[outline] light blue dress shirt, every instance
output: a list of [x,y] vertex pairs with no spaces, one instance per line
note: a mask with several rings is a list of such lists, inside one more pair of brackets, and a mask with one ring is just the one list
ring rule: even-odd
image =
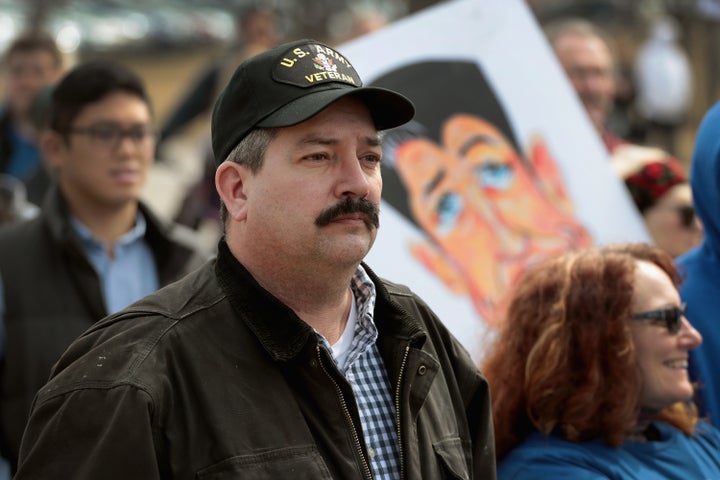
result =
[[109,256],[103,244],[92,236],[91,232],[77,220],[73,219],[72,224],[79,236],[89,260],[94,267],[100,279],[106,308],[109,313],[114,313],[158,289],[159,283],[154,256],[144,237],[146,229],[146,222],[143,216],[138,214],[134,228],[115,241],[113,256]]

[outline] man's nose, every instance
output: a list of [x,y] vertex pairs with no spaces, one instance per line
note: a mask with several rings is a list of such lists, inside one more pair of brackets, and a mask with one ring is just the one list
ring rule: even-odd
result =
[[371,183],[369,173],[364,169],[360,160],[354,154],[340,162],[337,186],[336,187],[336,195],[339,198],[347,197],[360,198],[365,198],[369,195]]

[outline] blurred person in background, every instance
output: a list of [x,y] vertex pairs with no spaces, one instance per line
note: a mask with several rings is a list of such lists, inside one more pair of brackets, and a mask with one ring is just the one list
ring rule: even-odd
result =
[[699,418],[692,400],[694,387],[687,373],[688,352],[702,344],[702,337],[686,318],[678,290],[680,278],[671,257],[660,248],[644,244],[625,244],[578,251],[547,260],[531,268],[513,288],[505,320],[482,366],[491,387],[499,480],[548,479],[598,480],[602,479],[673,480],[720,478],[720,431]]
[[14,176],[24,182],[26,186],[28,200],[35,204],[39,204],[49,184],[49,176],[42,163],[38,142],[38,132],[32,117],[32,108],[36,97],[42,89],[58,80],[64,71],[62,54],[52,38],[42,33],[28,33],[14,40],[5,53],[4,64],[6,99],[0,115],[0,172]]
[[611,40],[604,30],[584,19],[568,18],[548,23],[544,28],[547,37],[576,94],[583,105],[595,129],[606,147],[613,168],[628,188],[642,216],[647,230],[654,242],[675,258],[700,243],[702,237],[702,225],[694,215],[691,196],[682,171],[682,162],[661,149],[632,143],[619,136],[609,128],[610,117],[615,105],[620,84],[617,61]]
[[389,20],[388,16],[377,6],[352,4],[330,16],[327,22],[327,30],[335,44],[341,44],[372,32],[381,28],[388,24]]
[[576,94],[583,105],[593,126],[612,155],[618,147],[633,143],[619,135],[613,128],[617,128],[617,122],[612,122],[620,99],[628,96],[626,91],[631,89],[621,75],[613,43],[607,32],[598,26],[586,20],[577,18],[567,18],[549,23],[544,26],[545,33]]
[[138,199],[153,159],[155,137],[151,104],[142,81],[134,72],[112,63],[92,62],[78,66],[67,74],[54,89],[50,98],[48,126],[41,136],[42,153],[53,174],[53,183],[43,201],[41,213],[34,219],[4,227],[0,232],[0,368],[0,452],[16,467],[21,438],[34,395],[47,380],[52,366],[71,342],[96,321],[190,272],[208,258],[197,247],[190,232],[178,226],[162,224]]
[[704,238],[701,244],[676,260],[686,276],[686,280],[680,290],[682,299],[687,303],[687,316],[705,339],[702,346],[690,354],[690,374],[699,384],[697,401],[703,414],[707,415],[714,425],[720,427],[720,349],[720,137],[717,133],[720,129],[720,103],[716,103],[706,114],[699,125],[692,158],[690,174],[690,182],[695,209],[704,229]]
[[221,59],[208,65],[179,101],[161,127],[158,148],[162,148],[162,142],[180,133],[192,122],[200,117],[206,116],[210,111],[221,89],[227,82],[234,71],[234,67],[248,57],[253,56],[277,45],[280,35],[279,18],[275,11],[267,7],[256,5],[250,5],[239,9],[235,14],[237,41]]
[[214,185],[215,164],[210,145],[209,133],[204,130],[196,144],[201,145],[196,153],[185,159],[187,148],[173,148],[173,144],[187,129],[189,125],[202,118],[204,122],[223,85],[227,83],[237,65],[247,58],[262,52],[277,45],[281,36],[280,17],[276,11],[260,4],[252,4],[236,10],[236,30],[238,40],[220,60],[212,62],[192,85],[188,91],[180,100],[160,129],[160,143],[158,147],[158,157],[163,163],[178,162],[194,162],[201,168],[191,169],[197,176],[188,180],[189,188],[181,197],[174,216],[175,221],[198,231],[200,236],[208,247],[214,248],[221,234],[222,227],[219,222],[217,213],[220,207],[220,200]]
[[609,151],[611,152],[618,146],[627,142],[608,129],[608,120],[614,106],[618,83],[616,59],[607,35],[602,29],[583,19],[571,18],[555,21],[545,26],[544,30],[551,45],[572,86],[583,105],[593,125]]
[[703,227],[694,210],[691,189],[682,167],[679,162],[659,149],[628,144],[617,147],[611,158],[611,164],[618,175],[623,179],[635,205],[642,216],[646,228],[656,245],[663,249],[675,259],[701,243],[703,236]]

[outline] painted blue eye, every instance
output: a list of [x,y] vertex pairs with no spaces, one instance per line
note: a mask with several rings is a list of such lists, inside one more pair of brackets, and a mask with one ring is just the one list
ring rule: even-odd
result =
[[514,176],[514,172],[512,168],[509,164],[499,163],[486,163],[474,170],[474,173],[482,188],[489,188],[499,190],[506,190],[512,181]]
[[438,225],[438,234],[446,234],[452,231],[463,208],[463,201],[461,197],[454,193],[445,193],[440,198],[436,206],[436,209],[439,220]]

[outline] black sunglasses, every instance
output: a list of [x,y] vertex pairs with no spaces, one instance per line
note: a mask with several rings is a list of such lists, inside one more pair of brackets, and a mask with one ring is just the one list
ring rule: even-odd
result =
[[682,226],[686,228],[690,228],[693,226],[695,218],[695,212],[693,206],[687,205],[681,206],[676,207],[676,210],[679,214]]
[[684,302],[678,307],[673,307],[665,309],[655,310],[632,314],[632,318],[638,320],[654,320],[663,322],[669,333],[676,334],[679,332],[682,318],[685,314],[686,306]]

